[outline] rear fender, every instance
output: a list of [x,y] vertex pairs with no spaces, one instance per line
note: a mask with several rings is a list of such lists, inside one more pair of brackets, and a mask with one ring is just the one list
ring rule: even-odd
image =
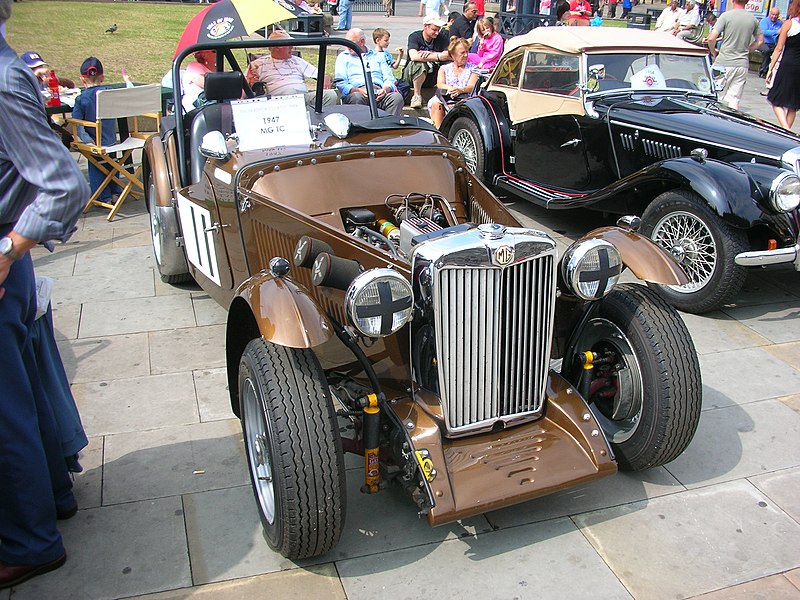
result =
[[266,271],[262,271],[242,284],[238,289],[229,309],[226,331],[226,357],[228,386],[233,412],[239,417],[238,380],[238,370],[241,357],[250,340],[260,337],[274,344],[295,348],[312,348],[320,345],[332,337],[334,331],[328,318],[313,298],[302,288],[288,278],[279,278]]
[[490,104],[486,99],[480,96],[474,96],[458,104],[447,113],[440,129],[444,135],[449,137],[450,129],[455,120],[461,117],[467,117],[475,123],[480,132],[486,153],[484,177],[486,181],[493,181],[495,175],[503,171],[504,154],[502,146],[511,144],[507,133],[509,129],[508,125],[498,128],[498,120],[505,121],[504,115]]
[[666,251],[646,237],[638,233],[616,227],[605,227],[591,231],[579,240],[600,239],[613,244],[617,249],[625,266],[630,269],[638,279],[664,285],[684,285],[690,281],[683,270]]
[[[165,150],[165,143],[158,134],[149,136],[145,142],[143,152],[145,156],[143,171],[143,180],[146,186],[148,174],[152,174],[156,188],[156,194],[155,201],[157,206],[170,207],[173,201]],[[148,197],[148,203],[154,200]]]

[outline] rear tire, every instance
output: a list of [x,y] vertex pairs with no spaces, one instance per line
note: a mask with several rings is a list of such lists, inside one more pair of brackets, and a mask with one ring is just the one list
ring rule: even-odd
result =
[[321,370],[312,350],[277,346],[258,338],[248,342],[240,362],[238,386],[245,447],[253,489],[266,539],[270,547],[290,559],[308,558],[327,553],[338,542],[345,519],[346,494],[342,445],[332,402]]
[[177,246],[175,235],[177,228],[177,215],[174,208],[159,208],[156,198],[157,193],[153,173],[148,173],[146,189],[146,201],[149,217],[151,237],[154,253],[154,259],[162,281],[171,284],[178,284],[193,281],[188,269],[188,265],[182,249]]
[[449,131],[448,137],[453,145],[464,155],[468,170],[472,173],[480,180],[486,182],[485,169],[485,150],[482,138],[476,124],[469,117],[459,117],[453,124]]
[[655,289],[675,307],[685,312],[698,314],[716,309],[734,299],[744,286],[748,269],[734,264],[735,255],[750,249],[745,231],[735,228],[723,220],[696,194],[683,190],[675,190],[659,195],[647,208],[642,216],[642,232],[672,255],[683,268],[691,281],[683,286],[671,286],[648,284]]
[[[698,359],[690,334],[678,313],[653,291],[639,284],[619,285],[600,301],[599,310],[580,333],[574,351],[578,353],[593,351],[601,357],[614,357],[604,373],[599,365],[592,370],[590,392],[586,400],[612,446],[620,469],[638,471],[662,465],[673,460],[685,450],[696,431],[702,404],[702,385]],[[579,388],[583,372],[582,366],[566,357],[566,378]]]

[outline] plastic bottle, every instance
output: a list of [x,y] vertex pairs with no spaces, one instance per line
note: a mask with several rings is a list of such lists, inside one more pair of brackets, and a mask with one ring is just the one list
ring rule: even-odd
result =
[[47,106],[60,106],[61,102],[60,99],[59,86],[59,82],[54,70],[51,70],[48,79],[48,86],[50,93],[50,97],[47,102]]

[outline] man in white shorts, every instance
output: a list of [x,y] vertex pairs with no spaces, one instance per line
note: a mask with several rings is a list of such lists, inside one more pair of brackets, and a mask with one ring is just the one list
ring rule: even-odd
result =
[[[707,44],[712,57],[715,57],[714,64],[725,68],[724,87],[719,99],[733,109],[738,110],[740,100],[743,92],[747,71],[749,67],[749,52],[763,45],[763,35],[758,21],[749,11],[745,10],[745,0],[733,0],[727,11],[720,16],[707,39]],[[716,40],[723,35],[719,50],[716,47]]]

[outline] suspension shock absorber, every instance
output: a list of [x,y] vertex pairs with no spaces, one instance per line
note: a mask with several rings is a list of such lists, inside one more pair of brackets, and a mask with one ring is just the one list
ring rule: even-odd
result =
[[583,368],[578,387],[579,392],[583,398],[587,403],[590,402],[589,397],[590,386],[593,378],[595,360],[599,357],[596,353],[590,351],[587,351],[576,354],[576,360],[582,364]]
[[363,406],[363,441],[365,465],[365,485],[360,489],[364,493],[378,493],[381,479],[379,465],[379,451],[380,409],[378,396],[373,393],[368,395],[362,400]]

